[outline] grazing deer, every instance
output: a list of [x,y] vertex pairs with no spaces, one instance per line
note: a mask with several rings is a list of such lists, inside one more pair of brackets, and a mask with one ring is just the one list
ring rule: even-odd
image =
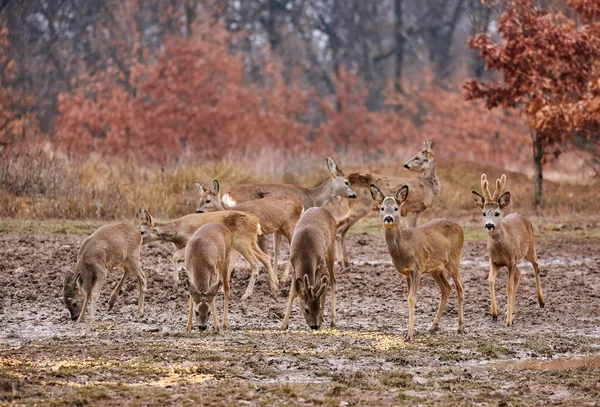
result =
[[513,213],[503,217],[502,211],[510,202],[510,192],[503,193],[507,178],[504,174],[496,182],[496,189],[493,195],[490,194],[489,185],[486,174],[481,174],[481,187],[483,196],[479,195],[476,191],[472,191],[472,195],[477,205],[483,210],[482,214],[484,222],[484,226],[488,232],[488,238],[487,247],[490,260],[490,270],[488,279],[491,298],[491,312],[493,321],[497,321],[498,311],[495,295],[495,281],[499,267],[507,266],[508,272],[506,326],[512,326],[516,295],[520,279],[520,272],[517,266],[519,261],[524,258],[533,265],[536,282],[536,289],[539,307],[544,308],[545,304],[540,281],[539,270],[535,248],[534,233],[532,224],[527,218],[518,213]]
[[[278,196],[268,196],[262,199],[247,201],[230,208],[220,200],[220,188],[218,180],[214,180],[210,189],[205,188],[200,182],[195,182],[200,194],[199,203],[195,213],[202,213],[226,210],[234,210],[251,213],[258,217],[263,235],[259,239],[259,245],[263,238],[270,234],[274,234],[274,247],[273,270],[277,273],[279,256],[281,245],[281,236],[283,236],[290,242],[296,224],[304,209],[300,200],[294,197]],[[290,268],[286,268],[283,281],[287,281],[287,274]],[[267,253],[263,240],[262,250]]]
[[401,229],[399,215],[401,206],[407,200],[409,193],[409,187],[405,185],[396,192],[395,196],[385,196],[377,186],[371,184],[370,188],[372,197],[380,207],[380,215],[385,231],[385,237],[395,268],[406,277],[408,288],[408,304],[409,314],[407,340],[412,340],[414,336],[414,313],[418,287],[422,274],[429,273],[441,289],[441,298],[434,321],[430,328],[430,332],[436,331],[450,293],[451,288],[444,274],[444,269],[448,271],[454,282],[458,298],[458,333],[464,332],[463,311],[463,289],[460,274],[460,259],[464,238],[463,231],[459,225],[453,222],[441,219],[434,220],[418,227]]
[[325,291],[329,284],[331,288],[331,327],[335,327],[336,316],[335,311],[336,279],[334,270],[335,252],[336,220],[325,208],[311,208],[304,212],[297,224],[292,239],[290,253],[290,262],[294,278],[290,288],[287,306],[281,330],[287,329],[292,306],[296,296],[300,296],[304,317],[311,329],[316,330],[322,326],[325,302]]
[[350,184],[350,183],[332,157],[326,157],[327,167],[331,175],[316,188],[310,189],[291,184],[246,184],[237,186],[230,189],[227,193],[223,195],[222,200],[228,207],[232,207],[242,202],[263,198],[269,196],[282,196],[295,197],[301,200],[305,210],[312,207],[325,205],[330,199],[336,196],[341,196],[355,199],[356,195]]
[[118,296],[126,276],[131,273],[137,277],[139,286],[138,317],[143,315],[144,300],[147,284],[147,276],[140,266],[140,248],[142,239],[137,225],[128,223],[118,223],[104,226],[98,229],[94,233],[84,240],[78,252],[76,271],[65,276],[63,291],[63,300],[71,315],[71,319],[80,322],[84,321],[87,306],[90,302],[90,318],[92,323],[95,317],[96,303],[99,297],[101,288],[105,281],[109,269],[116,268],[122,268],[124,273],[119,283],[112,293],[109,300],[109,310],[111,310]]
[[222,323],[224,331],[228,329],[228,314],[230,291],[228,264],[234,237],[231,231],[222,224],[212,222],[199,227],[187,243],[185,250],[185,263],[188,274],[188,283],[190,298],[187,325],[187,332],[191,332],[194,313],[200,330],[205,331],[212,310],[214,331],[219,331],[219,327],[214,299],[222,285],[224,292],[223,321]]
[[435,145],[434,141],[425,141],[423,150],[405,163],[404,168],[413,171],[422,173],[422,177],[414,178],[404,178],[365,173],[353,173],[348,176],[350,182],[357,195],[356,199],[347,200],[348,211],[344,217],[338,221],[338,259],[345,267],[349,265],[345,241],[347,233],[353,225],[368,214],[380,210],[371,198],[370,189],[371,184],[380,185],[386,193],[392,194],[403,185],[408,185],[411,192],[410,197],[401,208],[401,215],[406,218],[406,225],[410,227],[416,227],[418,218],[422,213],[431,208],[435,198],[439,195],[441,188],[439,180],[437,176],[433,151]]
[[246,299],[252,294],[255,282],[259,272],[259,262],[263,264],[269,276],[272,296],[279,296],[279,291],[277,277],[271,267],[268,255],[259,248],[257,242],[258,235],[262,233],[258,217],[249,213],[234,211],[223,211],[211,213],[192,214],[164,223],[155,222],[150,214],[146,210],[141,210],[143,219],[140,229],[143,244],[158,240],[172,242],[177,249],[172,256],[172,263],[174,268],[173,275],[176,287],[178,286],[179,278],[177,263],[185,258],[185,246],[190,238],[200,226],[212,222],[222,223],[234,234],[233,248],[247,260],[253,270],[249,284],[242,300]]

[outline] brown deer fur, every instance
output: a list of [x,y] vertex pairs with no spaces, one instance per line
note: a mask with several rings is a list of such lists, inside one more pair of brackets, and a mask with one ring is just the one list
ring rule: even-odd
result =
[[394,196],[385,196],[377,186],[371,185],[370,189],[373,198],[379,205],[381,218],[385,231],[385,238],[394,265],[398,272],[406,277],[408,288],[408,303],[409,315],[407,340],[412,340],[414,336],[414,313],[418,287],[422,274],[429,273],[441,289],[441,298],[434,321],[430,328],[430,332],[436,331],[451,290],[450,286],[444,274],[444,270],[448,271],[454,282],[458,298],[458,333],[464,332],[463,312],[463,290],[460,272],[460,258],[464,240],[463,231],[459,225],[453,222],[441,219],[434,220],[415,228],[408,228],[404,229],[400,226],[399,209],[409,196],[409,187],[405,185],[397,191]]

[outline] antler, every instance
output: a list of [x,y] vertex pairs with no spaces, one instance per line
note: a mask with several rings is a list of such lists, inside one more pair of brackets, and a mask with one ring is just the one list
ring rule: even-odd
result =
[[491,195],[489,189],[489,182],[488,182],[486,174],[482,174],[481,177],[481,187],[485,203],[486,202],[491,202]]
[[506,182],[506,175],[502,174],[501,178],[496,180],[496,189],[493,196],[492,197],[492,201],[495,202],[499,199],[504,189]]
[[309,281],[308,275],[306,273],[303,278],[304,286],[304,291],[308,300],[314,298],[314,287],[310,286]]

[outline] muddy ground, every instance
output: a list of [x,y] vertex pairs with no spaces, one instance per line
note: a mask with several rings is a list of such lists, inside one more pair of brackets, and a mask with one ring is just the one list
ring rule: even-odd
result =
[[63,273],[74,269],[77,250],[85,236],[60,234],[32,235],[0,234],[0,405],[169,405],[395,405],[399,404],[422,405],[598,405],[600,401],[600,238],[597,233],[547,233],[537,239],[546,307],[541,309],[537,306],[532,266],[523,262],[514,326],[504,327],[506,270],[498,275],[497,294],[501,317],[493,323],[490,316],[485,239],[467,240],[463,252],[462,271],[465,293],[465,334],[457,334],[456,294],[453,290],[437,334],[428,334],[441,293],[429,275],[422,279],[417,300],[415,341],[408,343],[403,340],[407,323],[406,284],[393,268],[382,235],[356,235],[348,239],[353,266],[349,269],[338,268],[338,328],[309,331],[296,304],[288,333],[279,331],[289,286],[285,286],[279,299],[269,297],[266,275],[262,272],[252,297],[243,304],[239,300],[251,275],[245,263],[240,262],[233,277],[229,333],[198,332],[185,334],[187,303],[185,272],[181,272],[182,283],[176,292],[168,272],[171,247],[157,242],[144,247],[142,265],[149,275],[145,317],[136,319],[137,282],[128,280],[114,310],[107,313],[107,299],[121,272],[112,272],[103,291],[95,325],[72,323],[61,301]]

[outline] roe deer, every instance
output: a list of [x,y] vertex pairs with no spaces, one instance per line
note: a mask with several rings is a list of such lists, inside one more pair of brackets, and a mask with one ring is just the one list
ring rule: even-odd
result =
[[316,188],[310,189],[291,184],[246,184],[237,186],[230,189],[227,193],[223,195],[222,200],[227,206],[232,207],[242,202],[263,198],[267,196],[284,196],[295,197],[301,200],[305,210],[312,207],[325,205],[329,200],[335,196],[341,196],[355,199],[356,195],[349,182],[341,170],[332,157],[326,157],[328,171],[332,174]]
[[109,300],[109,310],[111,310],[127,275],[132,272],[137,278],[139,287],[138,318],[143,315],[144,298],[147,285],[147,276],[140,266],[140,248],[142,240],[138,226],[132,223],[118,223],[104,226],[98,229],[94,233],[84,240],[78,252],[76,271],[65,276],[63,291],[63,300],[71,315],[71,319],[80,322],[84,321],[88,301],[90,305],[90,318],[93,323],[95,317],[96,303],[99,297],[101,288],[105,281],[109,269],[116,268],[122,268],[124,273],[119,283],[112,293]]
[[[266,253],[266,245],[261,240],[270,234],[274,234],[274,248],[273,269],[277,274],[279,256],[281,245],[281,237],[282,235],[290,242],[296,224],[304,209],[300,200],[294,197],[278,196],[268,196],[264,198],[244,202],[233,207],[229,207],[220,200],[220,188],[218,180],[214,180],[210,189],[205,188],[200,182],[195,182],[200,194],[199,203],[195,213],[201,213],[225,210],[236,210],[251,213],[257,216],[259,220],[263,234],[259,239],[259,244],[262,243],[261,248]],[[287,275],[290,268],[286,268],[286,272],[283,277],[283,282],[287,281]]]
[[187,325],[187,332],[191,332],[192,326],[193,314],[195,314],[199,330],[206,331],[208,319],[212,310],[214,331],[219,331],[216,309],[214,299],[222,285],[224,293],[223,320],[222,324],[225,331],[228,327],[228,314],[230,291],[228,268],[230,253],[233,243],[233,233],[221,223],[211,222],[199,227],[187,243],[185,250],[185,263],[188,274],[188,285],[190,298]]
[[351,173],[348,178],[357,195],[356,199],[347,200],[348,210],[345,216],[338,221],[338,259],[346,268],[349,264],[345,241],[347,233],[354,224],[364,217],[375,211],[380,210],[371,198],[370,189],[371,184],[380,185],[386,193],[392,194],[403,185],[408,185],[411,192],[410,197],[401,208],[401,215],[406,218],[406,225],[410,227],[416,227],[418,218],[422,213],[431,208],[435,199],[439,195],[441,188],[436,172],[435,161],[433,151],[435,145],[433,141],[425,141],[423,150],[418,153],[404,164],[404,168],[413,171],[422,173],[422,177],[414,178],[405,178],[366,173]]
[[385,238],[395,269],[406,277],[408,289],[408,304],[409,314],[407,340],[412,340],[414,336],[414,313],[418,287],[422,274],[429,273],[441,289],[441,298],[434,321],[430,328],[430,332],[436,331],[450,293],[451,288],[444,274],[444,269],[448,271],[454,282],[458,298],[458,333],[464,332],[463,311],[463,290],[460,273],[460,258],[464,240],[463,231],[459,225],[451,221],[440,219],[433,220],[419,227],[402,229],[400,225],[399,210],[408,197],[409,193],[409,187],[405,185],[396,192],[395,196],[385,196],[376,185],[370,185],[372,197],[380,207],[381,220],[385,229]]
[[306,321],[312,330],[319,329],[322,324],[326,297],[325,292],[329,284],[331,288],[331,327],[335,327],[336,315],[335,311],[336,279],[334,270],[335,252],[336,220],[325,208],[311,208],[304,212],[297,224],[292,239],[290,253],[290,262],[293,273],[293,281],[290,287],[288,301],[281,330],[288,328],[290,314],[295,297],[299,296],[301,300],[301,306]]
[[490,270],[488,279],[491,298],[491,312],[494,322],[499,317],[495,295],[495,281],[499,267],[507,266],[508,272],[506,325],[511,327],[515,305],[516,294],[520,279],[520,272],[517,266],[519,261],[524,258],[532,264],[534,269],[538,302],[540,307],[544,309],[545,303],[540,281],[539,270],[535,248],[534,233],[532,224],[526,217],[518,213],[513,213],[503,217],[502,210],[510,203],[510,192],[503,192],[506,182],[506,178],[504,174],[496,182],[496,189],[493,195],[490,194],[489,185],[486,174],[481,174],[481,187],[483,196],[479,195],[476,191],[472,191],[472,195],[477,205],[483,210],[482,214],[484,222],[484,226],[488,232],[488,238],[487,247],[490,260]]
[[233,246],[234,250],[240,253],[248,262],[253,270],[249,284],[242,300],[246,299],[252,294],[255,282],[259,272],[259,262],[263,264],[267,271],[269,277],[272,296],[279,296],[279,291],[277,277],[271,267],[269,257],[258,246],[257,241],[258,235],[262,233],[258,218],[254,215],[248,213],[236,211],[223,211],[212,213],[192,214],[164,223],[155,222],[150,214],[146,210],[142,210],[144,220],[140,226],[143,244],[158,240],[173,242],[177,250],[172,254],[172,263],[174,268],[173,275],[176,287],[178,286],[179,278],[177,263],[185,258],[185,246],[190,238],[200,226],[212,222],[222,223],[234,234]]

